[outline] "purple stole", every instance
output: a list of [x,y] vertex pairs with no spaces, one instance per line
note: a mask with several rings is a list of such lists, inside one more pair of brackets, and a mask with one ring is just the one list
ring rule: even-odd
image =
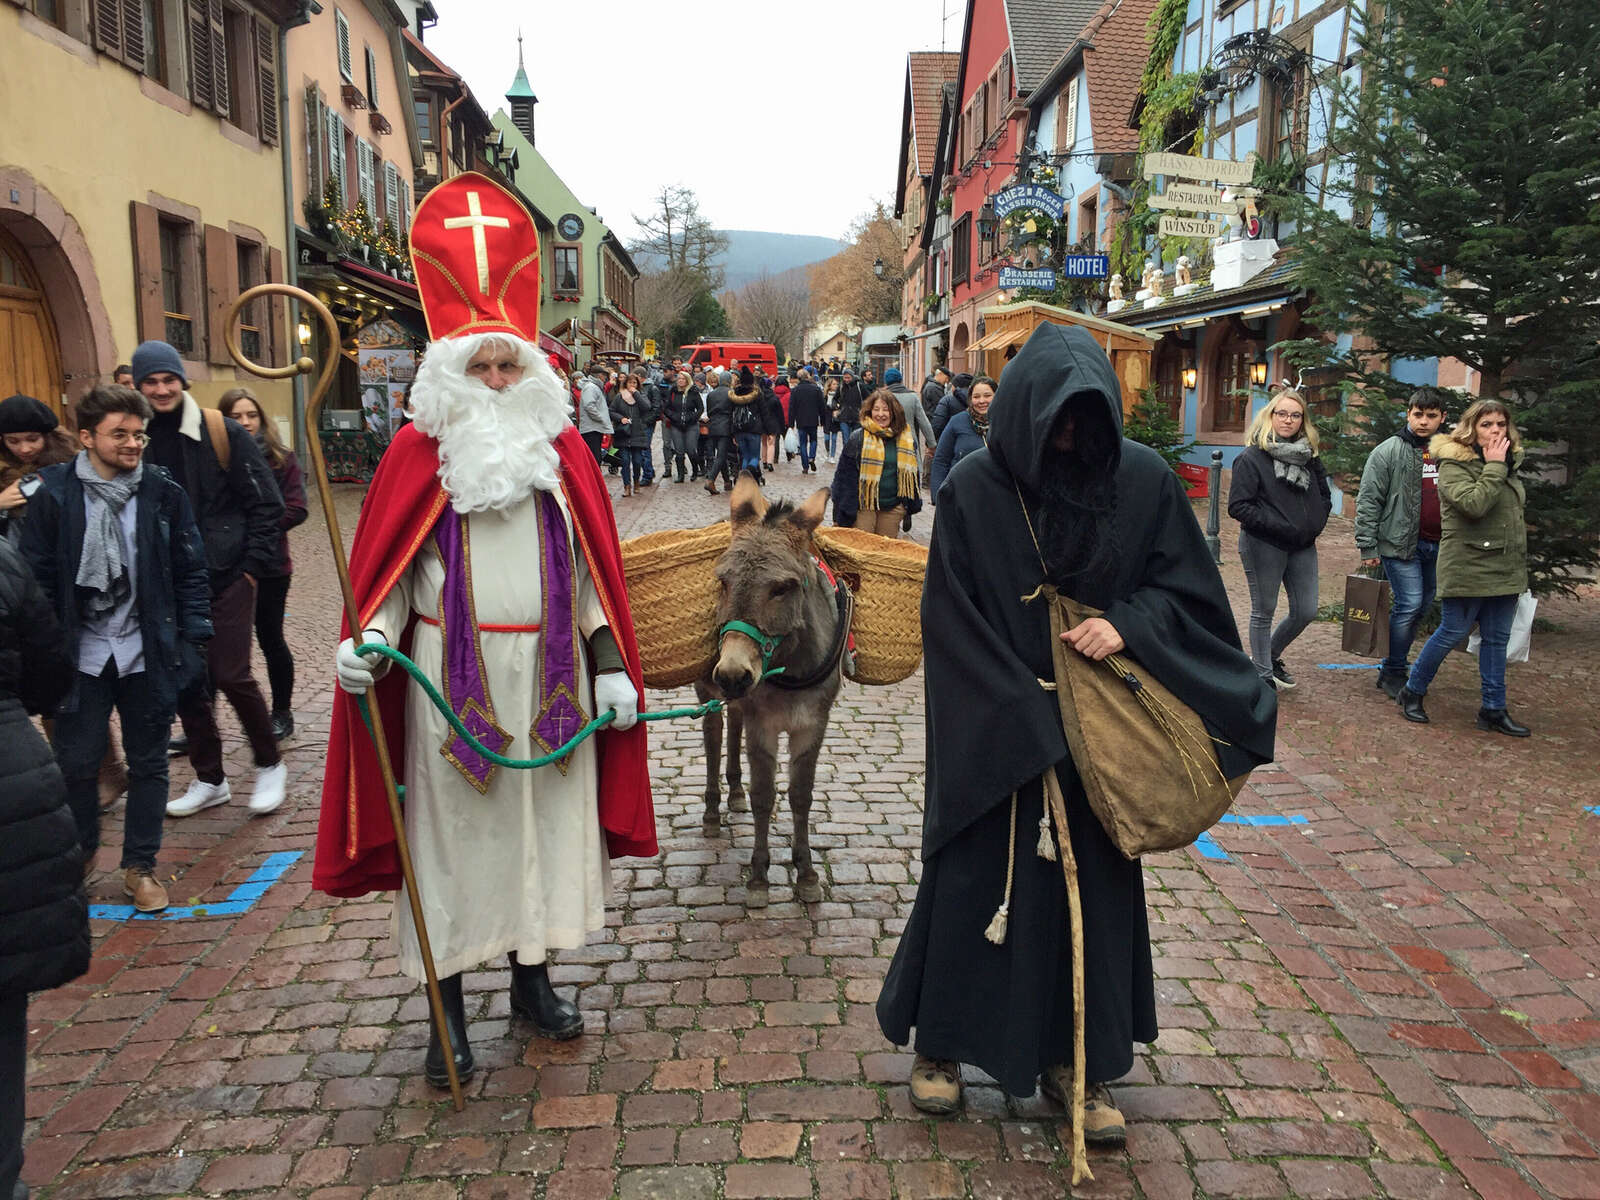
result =
[[[544,755],[556,750],[582,728],[587,719],[577,699],[578,633],[575,615],[575,569],[564,513],[553,494],[535,491],[532,498],[539,504],[542,587],[542,606],[538,650],[538,714],[530,731],[530,741]],[[487,748],[502,755],[513,737],[497,723],[489,690],[473,597],[468,526],[459,513],[447,506],[432,532],[445,569],[438,616],[443,646],[444,699],[466,728]],[[439,751],[480,794],[486,793],[498,766],[481,755],[453,730]],[[554,764],[565,775],[569,759]]]

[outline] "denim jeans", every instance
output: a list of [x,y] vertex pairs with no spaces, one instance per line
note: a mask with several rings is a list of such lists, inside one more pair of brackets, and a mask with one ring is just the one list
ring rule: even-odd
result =
[[738,449],[740,471],[749,470],[759,478],[761,467],[761,434],[740,434],[735,436]]
[[836,456],[839,434],[839,428],[835,425],[824,430],[824,443],[827,455],[831,458]]
[[840,421],[838,427],[841,448],[848,446],[850,438],[854,431],[860,427],[858,423],[852,423]]
[[[1248,629],[1251,658],[1261,676],[1266,679],[1272,675],[1273,663],[1315,618],[1318,594],[1318,565],[1315,544],[1293,552],[1286,552],[1242,530],[1239,539],[1240,560],[1246,576],[1251,602]],[[1274,630],[1272,623],[1280,587],[1287,593],[1290,608],[1286,617]]]
[[815,427],[798,429],[799,454],[804,468],[808,469],[814,464],[817,454],[817,431]]
[[624,485],[628,486],[635,482],[642,484],[652,476],[648,475],[650,451],[648,447],[624,447],[619,450],[621,467],[621,478]]
[[1506,708],[1505,672],[1506,668],[1506,651],[1518,599],[1518,594],[1490,597],[1455,597],[1442,599],[1442,621],[1420,652],[1406,685],[1416,695],[1425,695],[1433,678],[1447,653],[1466,639],[1475,622],[1480,632],[1479,661],[1482,707],[1488,711]]
[[98,773],[107,744],[109,716],[114,705],[120,714],[129,779],[121,867],[154,867],[160,847],[169,785],[167,745],[174,712],[156,705],[145,671],[120,677],[112,659],[100,676],[79,673],[79,705],[75,712],[62,714],[56,718],[55,753],[67,785],[68,802],[76,820],[85,856],[92,857],[99,845]]
[[1407,560],[1385,556],[1380,560],[1391,588],[1391,610],[1389,622],[1389,651],[1379,668],[1386,672],[1404,672],[1408,670],[1408,660],[1417,622],[1433,601],[1436,589],[1437,542],[1418,541],[1416,556]]

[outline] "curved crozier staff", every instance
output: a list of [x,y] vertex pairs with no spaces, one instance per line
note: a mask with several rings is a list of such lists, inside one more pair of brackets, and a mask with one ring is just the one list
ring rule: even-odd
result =
[[[404,825],[398,790],[379,708],[362,695],[357,701],[372,736],[385,788],[396,841],[396,848],[425,972],[430,1012],[438,1035],[445,1047],[451,1044]],[[337,353],[324,363],[306,408],[307,445],[334,557],[347,622],[352,632],[361,630],[361,618],[352,583],[319,433],[321,407],[339,366]],[[255,363],[242,352],[237,339],[237,319],[245,304],[270,296],[283,296],[299,302],[317,316],[326,332],[329,346],[338,347],[340,339],[336,321],[324,303],[305,291],[287,284],[267,283],[246,290],[233,304],[224,321],[224,339],[231,357],[243,369],[262,378],[282,379],[311,374],[317,365],[308,355],[285,367],[271,367]],[[455,1110],[464,1109],[464,1098],[452,1053],[443,1055]]]

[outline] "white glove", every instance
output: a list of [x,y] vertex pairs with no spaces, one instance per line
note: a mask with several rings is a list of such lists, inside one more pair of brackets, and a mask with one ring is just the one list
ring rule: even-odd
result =
[[616,709],[616,718],[610,727],[622,732],[634,726],[638,718],[638,694],[625,671],[614,671],[598,675],[595,680],[594,689],[595,704],[599,714],[603,714],[607,709]]
[[[336,658],[336,672],[339,685],[344,691],[353,695],[361,695],[371,688],[379,677],[385,674],[390,664],[389,660],[377,655],[356,654],[356,639],[345,639],[339,646]],[[388,644],[383,634],[375,630],[368,630],[363,633],[362,643],[377,642]]]

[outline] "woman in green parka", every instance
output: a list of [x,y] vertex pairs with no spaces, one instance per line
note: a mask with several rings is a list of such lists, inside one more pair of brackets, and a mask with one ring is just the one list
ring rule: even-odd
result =
[[1442,521],[1437,573],[1443,620],[1420,653],[1398,700],[1406,719],[1425,724],[1429,719],[1421,702],[1445,655],[1466,638],[1474,623],[1478,626],[1482,704],[1476,722],[1478,729],[1526,738],[1531,730],[1513,720],[1507,710],[1505,685],[1506,649],[1519,596],[1527,587],[1527,532],[1524,512],[1525,490],[1520,474],[1525,454],[1509,408],[1497,399],[1480,399],[1470,406],[1452,432],[1433,437],[1429,453],[1439,463],[1438,488]]

